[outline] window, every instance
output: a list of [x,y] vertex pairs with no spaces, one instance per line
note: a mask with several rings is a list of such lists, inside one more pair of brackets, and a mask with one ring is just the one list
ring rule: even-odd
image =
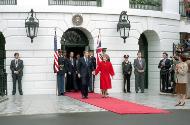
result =
[[139,9],[150,10],[161,11],[162,9],[162,0],[129,0],[129,4],[131,9]]
[[101,7],[102,5],[101,0],[49,0],[49,5],[64,5],[79,6],[96,6]]
[[0,5],[17,5],[17,0],[0,0]]
[[179,5],[179,13],[180,13],[182,17],[187,17],[189,20],[190,16],[190,0],[180,0]]

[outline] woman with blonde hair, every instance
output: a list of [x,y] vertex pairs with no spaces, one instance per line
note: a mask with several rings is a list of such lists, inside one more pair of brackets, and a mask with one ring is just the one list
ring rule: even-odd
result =
[[110,76],[114,77],[112,76],[114,76],[114,72],[113,67],[111,63],[111,62],[108,61],[109,57],[106,53],[105,55],[104,53],[102,62],[99,63],[94,73],[96,76],[99,72],[100,74],[100,88],[102,92],[102,96],[103,98],[107,97],[107,90],[112,88],[111,84],[111,80]]
[[186,58],[181,55],[179,57],[179,61],[180,63],[176,65],[176,70],[175,68],[176,76],[176,92],[178,96],[178,103],[174,106],[184,106],[185,104],[185,100],[187,88],[188,78],[188,66],[186,62],[185,63],[186,59]]

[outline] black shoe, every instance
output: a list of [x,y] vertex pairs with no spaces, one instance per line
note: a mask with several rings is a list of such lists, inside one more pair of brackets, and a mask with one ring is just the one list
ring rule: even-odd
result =
[[138,93],[138,91],[135,92]]
[[126,91],[129,93],[131,93],[131,91]]
[[179,105],[180,106],[184,106],[185,104],[185,102],[184,102]]
[[23,92],[20,92],[20,95],[23,95]]
[[15,95],[17,93],[12,93],[12,95]]
[[62,96],[64,96],[64,93],[61,93]]
[[141,93],[144,93],[144,91],[141,91]]
[[179,102],[174,106],[180,106],[181,102]]
[[126,90],[122,91],[125,93],[126,93]]
[[85,99],[88,99],[88,96],[86,96]]

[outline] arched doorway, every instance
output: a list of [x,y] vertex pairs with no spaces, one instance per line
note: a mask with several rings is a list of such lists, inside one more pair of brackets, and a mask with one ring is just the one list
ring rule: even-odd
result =
[[61,46],[62,50],[66,51],[69,54],[71,51],[74,52],[75,55],[78,54],[82,55],[81,56],[83,55],[83,51],[85,50],[89,50],[89,42],[88,38],[84,32],[79,28],[71,28],[67,30],[66,30],[62,36],[61,43],[62,45]]
[[145,59],[147,66],[146,64],[146,69],[147,69],[145,73],[145,88],[148,88],[152,90],[159,90],[159,81],[160,81],[158,69],[158,64],[157,60],[161,59],[160,58],[160,54],[157,54],[161,52],[160,44],[160,40],[158,34],[153,30],[146,30],[140,35],[139,42],[139,49],[142,53],[142,55]]
[[4,66],[6,66],[5,62],[6,56],[5,52],[6,54],[5,47],[5,38],[3,34],[2,33],[1,31],[0,34],[0,96],[7,95],[7,80],[6,76],[7,78],[6,71],[6,67]]
[[[148,62],[148,42],[146,37],[144,33],[143,32],[140,36],[138,44],[139,44],[139,50],[141,51],[142,55],[142,56],[145,60],[147,64]],[[144,84],[145,82],[145,88],[148,89],[148,65],[146,65],[145,77],[144,81],[145,79]]]
[[5,53],[5,38],[3,34],[2,33],[1,31],[0,33],[0,72],[5,72],[5,58],[6,60]]

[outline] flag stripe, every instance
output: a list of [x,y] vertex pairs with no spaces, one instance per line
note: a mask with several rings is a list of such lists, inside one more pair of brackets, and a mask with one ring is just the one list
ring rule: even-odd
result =
[[56,32],[55,30],[54,41],[54,72],[57,73],[59,71],[58,58],[59,57],[57,47],[57,37]]
[[96,52],[97,56],[96,61],[97,65],[102,61],[101,57],[102,51],[101,42],[101,38],[100,29],[99,31],[97,41],[97,45]]

